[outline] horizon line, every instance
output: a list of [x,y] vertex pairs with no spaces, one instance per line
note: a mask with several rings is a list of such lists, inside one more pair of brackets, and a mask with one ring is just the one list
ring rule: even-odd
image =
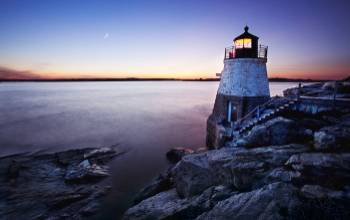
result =
[[[201,78],[203,77],[195,78],[157,78],[149,77],[151,78],[145,77],[121,77],[103,78],[98,77],[94,78],[35,78],[29,79],[31,78],[25,79],[6,78],[2,79],[0,77],[0,82],[67,82],[71,81],[74,82],[83,81],[81,82],[88,81],[220,81],[220,78]],[[331,81],[335,81],[337,80],[327,79],[322,79],[300,78],[277,77],[276,77],[272,77],[267,79],[270,81],[279,82],[314,82]],[[346,79],[349,78],[348,76]]]

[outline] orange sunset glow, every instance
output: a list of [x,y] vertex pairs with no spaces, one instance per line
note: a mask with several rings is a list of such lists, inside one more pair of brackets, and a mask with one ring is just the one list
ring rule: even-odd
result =
[[[350,75],[350,43],[328,43],[334,41],[335,35],[338,42],[346,42],[350,37],[350,31],[346,22],[350,19],[345,7],[336,4],[320,3],[316,9],[311,3],[300,4],[291,4],[286,8],[282,3],[264,4],[254,4],[254,8],[259,9],[254,16],[246,16],[244,10],[237,11],[234,15],[230,13],[235,4],[224,1],[220,4],[197,4],[198,10],[193,10],[191,3],[170,5],[162,4],[137,5],[126,3],[116,3],[111,6],[98,8],[94,3],[84,5],[84,7],[70,7],[64,3],[53,6],[45,3],[27,4],[3,4],[0,10],[3,15],[0,21],[0,69],[0,79],[31,79],[40,78],[44,79],[79,78],[183,78],[187,79],[206,78],[214,78],[216,73],[222,72],[224,48],[233,45],[233,36],[241,31],[241,27],[247,23],[260,38],[260,42],[269,46],[268,77],[278,77],[312,79],[340,79]],[[177,16],[181,11],[181,18]],[[323,14],[332,15],[327,17]]]

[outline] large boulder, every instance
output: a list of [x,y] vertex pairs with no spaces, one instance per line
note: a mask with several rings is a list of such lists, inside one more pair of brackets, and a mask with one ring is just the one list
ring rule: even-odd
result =
[[235,149],[229,148],[225,148],[218,150],[209,151],[204,153],[190,155],[183,157],[181,161],[176,165],[172,171],[175,186],[180,196],[187,197],[199,194],[208,187],[221,184],[234,186],[240,190],[246,190],[252,188],[256,188],[271,181],[276,181],[271,178],[266,179],[269,174],[273,169],[284,166],[286,162],[292,155],[309,151],[309,146],[298,144],[290,144],[289,145],[262,147],[264,148],[253,148],[249,149],[239,148]]
[[350,153],[337,154],[335,153],[304,153],[291,156],[286,163],[286,165],[295,170],[301,173],[300,177],[296,179],[296,183],[305,184],[317,184],[328,187],[333,188],[341,188],[349,184],[350,180]]
[[294,121],[286,118],[281,117],[277,117],[264,123],[264,124],[253,127],[251,131],[247,135],[243,137],[243,142],[245,147],[255,147],[273,145],[282,145],[292,143],[301,143],[305,142],[311,138],[309,132],[307,132],[305,128],[300,127],[300,125]]
[[174,167],[173,172],[175,186],[177,190],[181,197],[186,197],[200,193],[205,189],[214,184],[214,181],[211,175],[208,159],[205,153],[196,154],[184,157],[178,164]]
[[117,152],[106,148],[102,149],[85,148],[53,153],[41,153],[43,152],[19,154],[2,157],[0,159],[0,219],[80,219],[84,216],[92,215],[97,212],[102,196],[106,195],[108,188],[105,182],[100,182],[102,178],[108,175],[106,163],[122,152],[121,150]]
[[349,189],[341,190],[336,190],[327,188],[317,185],[305,185],[301,188],[300,192],[302,204],[302,208],[299,208],[298,215],[303,217],[303,219],[349,219],[350,215],[350,194]]
[[173,187],[173,181],[171,176],[169,172],[167,172],[167,173],[163,175],[164,174],[159,175],[156,179],[152,181],[153,182],[144,188],[139,192],[134,200],[135,203],[138,203],[145,199],[153,196],[161,192],[169,190]]
[[173,148],[166,153],[166,156],[169,161],[173,163],[176,163],[181,160],[182,157],[188,154],[190,154],[194,152],[192,149],[179,147],[177,148]]
[[302,174],[298,171],[290,170],[284,167],[279,167],[277,168],[272,170],[267,176],[264,182],[268,183],[277,182],[291,182],[295,179],[300,177],[301,175]]
[[223,165],[232,160],[233,156],[234,149],[225,148],[220,150],[214,150],[202,153],[198,153],[189,155],[183,157],[181,161],[173,168],[172,172],[174,179],[174,183],[178,193],[182,197],[188,197],[200,193],[207,188],[214,185],[218,185],[225,182],[230,180],[230,170]]
[[[260,148],[244,149],[237,150],[234,155],[234,159],[230,162],[229,166],[231,171],[231,175],[232,181],[235,187],[240,190],[245,190],[253,188],[261,187],[261,185],[271,182],[278,181],[286,180],[289,178],[280,175],[296,175],[298,174],[286,173],[276,173],[276,168],[283,167],[286,162],[292,155],[308,151],[309,147],[304,145],[298,144],[291,144],[287,145],[277,146],[272,146]],[[271,175],[278,175],[278,178],[272,178],[271,179]]]
[[240,193],[232,196],[225,200],[218,202],[213,209],[200,215],[196,220],[210,220],[214,219],[219,220],[252,219],[293,219],[293,210],[301,204],[297,196],[298,190],[290,184],[280,183],[274,183],[250,192]]
[[137,205],[128,209],[123,218],[124,220],[133,219],[131,220],[152,219],[163,219],[167,217],[171,216],[183,209],[186,209],[189,205],[186,199],[181,199],[178,195],[175,189],[173,189],[168,191],[162,192],[158,194],[143,201]]
[[186,197],[198,194],[207,188],[211,186],[216,185],[226,179],[229,170],[223,169],[223,165],[232,159],[233,149],[224,149],[220,150],[216,150],[185,156],[177,165],[172,171],[176,188],[180,196]]
[[325,199],[323,198],[332,199],[341,199],[350,198],[350,194],[348,192],[344,191],[335,190],[324,187],[317,185],[305,185],[301,188],[301,192],[304,197],[312,199]]
[[334,148],[338,148],[340,147],[336,144],[336,140],[335,135],[326,131],[319,131],[314,133],[314,145],[315,149],[320,150],[326,150]]
[[200,195],[188,198],[181,199],[174,188],[168,191],[162,192],[143,201],[135,206],[128,209],[124,215],[123,219],[126,220],[130,219],[135,220],[160,219],[193,219],[202,213],[209,210],[220,201],[225,199],[229,197],[235,193],[230,188],[223,186],[213,186],[204,191]]
[[68,182],[82,182],[95,181],[102,178],[109,176],[109,174],[108,167],[102,165],[92,164],[88,161],[90,160],[85,160],[80,163],[81,164],[75,165],[73,165],[69,166],[66,172],[65,179]]
[[336,126],[331,126],[325,127],[314,133],[314,145],[315,149],[320,150],[326,150],[333,151],[339,149],[350,150],[350,127],[335,125]]

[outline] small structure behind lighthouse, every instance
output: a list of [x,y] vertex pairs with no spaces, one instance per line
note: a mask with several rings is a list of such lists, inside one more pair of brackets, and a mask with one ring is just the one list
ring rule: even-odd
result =
[[209,117],[207,123],[207,147],[216,148],[221,146],[225,138],[225,133],[234,127],[236,121],[241,119],[259,105],[263,104],[270,99],[270,94],[268,81],[266,64],[267,60],[267,46],[259,45],[258,41],[258,37],[248,32],[249,28],[246,26],[244,29],[244,33],[240,35],[233,40],[233,46],[225,48],[224,63],[224,67],[221,73],[221,78],[215,101],[213,112]]

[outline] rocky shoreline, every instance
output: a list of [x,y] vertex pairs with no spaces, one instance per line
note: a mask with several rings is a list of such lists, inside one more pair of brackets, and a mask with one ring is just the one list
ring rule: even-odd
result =
[[[168,172],[160,176],[149,186],[142,190],[135,201],[135,205],[127,210],[123,219],[194,219],[198,220],[213,219],[350,219],[350,108],[334,109],[325,108],[318,112],[309,111],[284,111],[251,128],[248,132],[238,134],[231,140],[226,141],[223,148],[201,152],[191,152],[183,149],[175,150],[168,155],[174,160],[179,160]],[[314,96],[330,96],[329,88],[333,85],[320,83],[316,85],[305,86],[302,90]],[[343,98],[348,96],[347,83],[342,83]],[[286,96],[296,94],[297,89],[292,89],[285,92]]]
[[92,148],[78,149],[48,154],[40,153],[31,154],[27,153],[7,156],[0,158],[0,219],[79,219],[91,216],[97,213],[100,207],[100,199],[112,188],[101,181],[109,175],[108,166],[108,162],[117,156],[127,152],[119,147],[104,147],[102,148]]

